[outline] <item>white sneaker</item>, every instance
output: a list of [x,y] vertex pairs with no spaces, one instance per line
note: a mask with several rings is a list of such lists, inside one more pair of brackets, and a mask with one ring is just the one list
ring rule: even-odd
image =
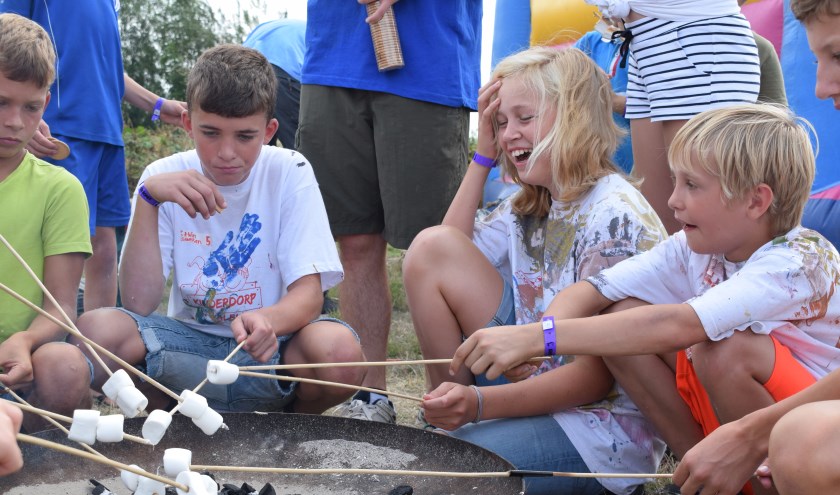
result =
[[390,401],[382,400],[378,400],[373,405],[358,399],[355,399],[350,402],[339,405],[333,412],[333,416],[392,424],[396,424],[396,412]]

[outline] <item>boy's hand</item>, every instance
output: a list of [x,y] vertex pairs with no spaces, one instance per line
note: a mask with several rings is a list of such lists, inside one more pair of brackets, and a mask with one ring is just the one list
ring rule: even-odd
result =
[[492,327],[478,330],[459,346],[454,355],[450,365],[450,374],[455,375],[463,364],[467,366],[474,375],[485,373],[489,380],[494,380],[506,371],[514,368],[530,358],[541,355],[543,346],[542,330],[538,323],[533,325]]
[[434,390],[424,395],[422,406],[426,420],[434,426],[448,430],[453,430],[475,419],[477,414],[478,400],[476,393],[469,387],[457,383],[445,382]]
[[[379,8],[375,12],[365,19],[365,22],[369,24],[373,24],[379,21],[385,14],[388,8],[389,8],[399,0],[381,0]],[[358,0],[360,4],[364,4],[365,5],[373,2],[377,0]]]
[[4,401],[0,401],[0,477],[19,470],[23,464],[22,456],[16,440],[16,435],[20,430],[22,419],[22,414],[20,409],[7,403]]
[[226,203],[217,186],[207,177],[195,170],[159,174],[147,178],[144,182],[146,189],[155,200],[162,202],[173,202],[182,207],[187,214],[194,218],[197,214],[201,214],[203,218],[207,219],[217,211],[217,207],[222,209],[226,207]]
[[38,128],[32,138],[27,145],[26,149],[38,158],[49,157],[53,156],[58,151],[58,147],[50,140],[51,134],[49,127],[45,121],[41,120],[39,124]]
[[31,346],[23,340],[21,335],[25,332],[20,332],[13,335],[0,345],[0,367],[4,371],[0,376],[0,383],[11,388],[14,388],[31,384],[34,379],[31,358]]
[[277,338],[268,319],[258,311],[251,311],[242,314],[231,323],[231,330],[236,341],[240,343],[247,338],[247,343],[242,348],[247,352],[256,360],[262,363],[267,362],[278,350],[278,345]]
[[750,440],[753,436],[749,430],[742,427],[742,422],[734,421],[723,425],[716,430],[686,453],[674,473],[673,482],[681,488],[681,493],[696,493],[701,490],[710,493],[718,493],[722,495],[737,494],[756,471],[756,467],[765,459],[766,451],[756,447]]

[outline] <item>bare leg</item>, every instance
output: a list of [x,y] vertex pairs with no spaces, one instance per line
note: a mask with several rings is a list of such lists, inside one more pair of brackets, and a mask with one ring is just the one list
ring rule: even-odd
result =
[[[392,302],[389,287],[385,261],[386,243],[383,237],[377,234],[338,237],[339,251],[346,278],[339,286],[339,305],[342,319],[351,325],[360,337],[362,349],[368,361],[385,361],[387,354],[387,344],[390,327]],[[363,385],[371,388],[386,389],[386,372],[384,367],[372,367],[367,372]]]
[[[91,405],[89,390],[90,375],[88,366],[78,348],[57,342],[42,345],[32,355],[33,371],[36,377],[27,399],[33,406],[67,416],[73,416],[74,409],[89,409]],[[40,416],[25,413],[23,427],[28,433],[53,427]]]
[[648,119],[632,119],[631,124],[631,136],[634,162],[633,169],[633,175],[643,179],[641,186],[641,191],[660,218],[669,234],[674,233],[682,227],[675,219],[673,211],[669,208],[667,203],[673,189],[667,157],[667,148],[671,141],[673,136],[666,140],[666,127],[670,131],[675,122],[652,122]]
[[[455,228],[442,226],[426,229],[417,236],[406,254],[403,269],[407,300],[424,359],[451,358],[465,335],[471,335],[474,331],[487,325],[497,310],[502,296],[503,282],[499,274],[486,258],[464,234]],[[432,390],[447,380],[468,385],[473,383],[473,376],[464,366],[455,377],[449,376],[447,365],[433,365],[426,368],[429,384]]]
[[116,305],[117,297],[117,259],[116,236],[114,227],[101,227],[97,226],[94,235],[91,239],[94,254],[85,261],[85,278],[84,307],[85,311],[106,307],[112,307]]
[[[299,331],[290,342],[284,353],[283,359],[285,363],[350,362],[363,361],[363,356],[360,345],[350,331],[339,323],[325,321],[308,325]],[[352,390],[343,388],[300,383],[297,388],[294,406],[295,412],[319,414],[347,399],[353,394]],[[365,375],[365,368],[334,367],[330,368],[302,369],[293,370],[292,374],[297,377],[356,385],[360,385]]]
[[769,461],[774,485],[781,495],[802,495],[834,493],[840,485],[840,471],[837,464],[840,442],[840,401],[835,400],[808,404],[798,407],[781,418],[772,430],[769,446]]

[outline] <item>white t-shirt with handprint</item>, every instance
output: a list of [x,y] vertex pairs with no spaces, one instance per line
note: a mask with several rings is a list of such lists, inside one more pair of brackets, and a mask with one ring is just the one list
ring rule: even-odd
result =
[[[286,294],[288,286],[302,276],[319,272],[323,291],[333,287],[343,279],[343,272],[328,222],[321,194],[310,164],[300,153],[286,149],[264,146],[247,179],[238,185],[218,187],[227,202],[227,209],[205,221],[200,215],[193,219],[176,203],[164,203],[159,208],[159,234],[164,278],[172,272],[173,280],[167,315],[198,330],[217,335],[230,336],[229,324],[240,314],[276,303]],[[147,167],[138,183],[155,174],[202,169],[197,153],[192,150],[158,160]]]

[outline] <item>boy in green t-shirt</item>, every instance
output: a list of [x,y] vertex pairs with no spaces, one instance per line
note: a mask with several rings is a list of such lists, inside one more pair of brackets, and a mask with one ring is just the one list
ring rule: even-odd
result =
[[[50,98],[49,88],[55,76],[55,55],[48,34],[34,22],[13,14],[1,14],[0,19],[0,233],[27,262],[68,315],[75,315],[76,296],[85,258],[92,253],[87,224],[88,212],[82,185],[67,171],[42,161],[27,153],[25,148],[37,129]],[[90,365],[77,347],[62,342],[66,335],[62,328],[5,293],[0,291],[0,384],[15,391],[36,407],[71,416],[74,409],[90,407]],[[0,246],[0,282],[62,321],[61,312],[44,297],[37,283],[31,279],[24,268],[4,246]],[[23,424],[26,431],[41,429],[47,425],[40,417],[26,413]],[[0,397],[9,398],[9,394],[0,389]]]

